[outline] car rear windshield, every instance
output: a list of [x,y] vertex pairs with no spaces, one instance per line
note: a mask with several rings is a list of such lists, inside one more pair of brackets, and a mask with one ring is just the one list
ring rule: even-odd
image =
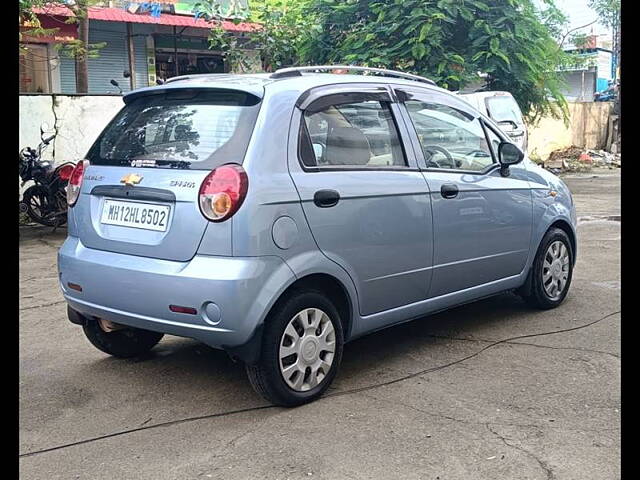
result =
[[91,164],[117,166],[137,166],[188,169],[211,169],[228,162],[242,163],[253,130],[260,105],[260,98],[247,93],[229,90],[173,90],[162,94],[144,95],[133,99],[121,110],[100,135],[90,150],[87,157]]
[[521,112],[517,103],[513,97],[504,95],[506,96],[492,96],[485,99],[489,115],[495,122],[512,121],[522,125],[523,122]]

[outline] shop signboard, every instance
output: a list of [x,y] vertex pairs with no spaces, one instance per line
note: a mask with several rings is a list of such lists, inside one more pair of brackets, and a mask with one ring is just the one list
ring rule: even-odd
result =
[[[172,13],[184,15],[193,15],[195,5],[203,0],[164,0],[160,1],[130,0],[117,0],[110,3],[120,6],[131,13],[144,13],[149,12],[151,16],[158,17],[165,13]],[[235,11],[248,9],[248,0],[210,0],[220,6],[220,10],[223,15],[230,15]]]

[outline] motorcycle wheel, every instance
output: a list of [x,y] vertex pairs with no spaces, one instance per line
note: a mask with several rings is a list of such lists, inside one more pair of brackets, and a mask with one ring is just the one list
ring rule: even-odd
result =
[[60,205],[51,205],[47,189],[40,185],[34,185],[26,190],[23,195],[23,201],[27,206],[27,215],[35,222],[45,226],[58,226],[66,223],[66,212],[56,217],[50,217],[49,214],[59,209]]

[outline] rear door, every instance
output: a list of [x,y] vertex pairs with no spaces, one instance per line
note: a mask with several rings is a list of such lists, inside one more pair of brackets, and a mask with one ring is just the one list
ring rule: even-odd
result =
[[307,94],[294,115],[293,124],[299,140],[298,157],[289,159],[290,171],[301,198],[304,211],[317,245],[327,257],[342,266],[352,278],[357,288],[360,314],[367,315],[426,299],[431,278],[432,248],[431,206],[426,183],[418,169],[412,149],[404,146],[400,138],[407,135],[404,124],[398,121],[397,104],[393,103],[386,87],[367,85],[326,86]]
[[205,176],[214,168],[225,163],[242,163],[260,105],[260,98],[245,92],[209,89],[174,89],[166,92],[140,96],[130,101],[101,134],[87,155],[90,165],[85,173],[80,198],[73,208],[76,229],[83,245],[90,248],[177,261],[187,261],[194,256],[206,229],[216,229],[218,255],[231,255],[231,222],[211,223],[201,214],[198,202],[199,189]]
[[528,257],[532,225],[532,204],[530,188],[527,179],[514,174],[507,177],[501,176],[496,154],[491,146],[501,141],[496,133],[488,140],[484,124],[463,100],[438,92],[419,89],[397,89],[398,95],[404,99],[403,112],[408,123],[414,127],[412,135],[417,148],[422,155],[420,161],[424,168],[423,172],[431,192],[434,232],[434,271],[429,297],[435,297],[500,280],[521,273]]

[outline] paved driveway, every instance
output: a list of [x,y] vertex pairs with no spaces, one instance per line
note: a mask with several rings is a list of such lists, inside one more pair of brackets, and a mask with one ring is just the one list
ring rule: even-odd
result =
[[[579,257],[570,294],[561,308],[545,312],[529,310],[515,295],[506,294],[370,335],[347,345],[341,370],[328,396],[312,404],[294,409],[262,408],[265,404],[250,388],[241,365],[231,362],[226,355],[187,339],[165,337],[147,358],[125,361],[110,358],[91,346],[78,327],[66,321],[66,309],[57,285],[56,252],[66,233],[31,227],[20,228],[20,457],[21,479],[296,479],[300,478],[469,479],[620,479],[620,314],[620,259],[620,233],[619,172],[567,177],[581,216],[579,228]],[[493,345],[498,339],[570,329],[562,333],[534,336]]]

